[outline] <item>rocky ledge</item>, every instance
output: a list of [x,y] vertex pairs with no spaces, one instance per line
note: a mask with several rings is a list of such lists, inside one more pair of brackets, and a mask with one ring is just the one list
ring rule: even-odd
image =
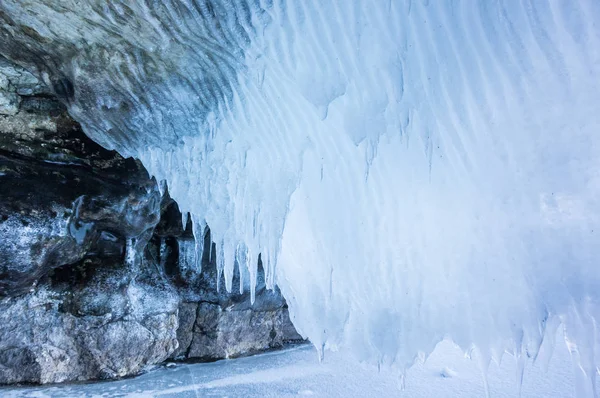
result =
[[[284,299],[278,291],[267,290],[260,273],[255,303],[251,305],[248,285],[227,294],[216,272],[209,229],[205,233],[204,251],[201,262],[196,261],[191,226],[166,191],[163,195],[140,163],[104,149],[89,139],[48,88],[26,70],[0,57],[0,384],[25,383],[49,383],[122,377],[138,373],[148,366],[168,360],[213,360],[244,355],[282,346],[286,341],[301,339],[290,321]],[[239,269],[235,281],[239,287]]]

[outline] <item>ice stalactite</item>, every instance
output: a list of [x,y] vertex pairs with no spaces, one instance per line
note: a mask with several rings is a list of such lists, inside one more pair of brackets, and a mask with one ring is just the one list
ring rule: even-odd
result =
[[[206,248],[204,247],[205,243],[205,239],[207,226],[203,219],[197,217],[193,215],[191,216],[192,224],[192,231],[194,235],[194,239],[195,245],[194,252],[195,266],[198,272],[202,272],[202,260],[203,254],[205,249],[210,251],[210,246]],[[187,223],[182,225],[187,225]]]
[[133,238],[126,239],[125,252],[125,265],[133,271],[137,270],[138,264],[138,255],[136,245],[136,240],[137,239]]
[[191,274],[199,274],[200,271],[199,264],[202,264],[197,261],[196,248],[196,243],[194,240],[186,239],[178,239],[177,241],[178,245],[179,257],[178,263],[183,272],[188,272]]

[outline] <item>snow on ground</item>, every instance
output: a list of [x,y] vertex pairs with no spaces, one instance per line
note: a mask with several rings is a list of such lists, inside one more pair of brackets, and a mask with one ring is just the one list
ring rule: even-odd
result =
[[[251,357],[200,364],[180,364],[170,367],[162,367],[135,378],[108,382],[35,388],[0,389],[0,396],[4,398],[93,397],[162,397],[166,398],[183,397],[292,397],[299,396],[322,397],[485,397],[483,378],[475,356],[471,359],[466,358],[459,348],[449,341],[442,341],[425,362],[415,365],[407,372],[405,390],[401,392],[397,373],[361,365],[344,353],[327,353],[323,363],[319,363],[316,352],[311,345],[298,346],[279,351]],[[546,373],[539,364],[527,363],[521,397],[572,397],[574,390],[574,381],[571,360],[566,346],[559,341]],[[514,358],[507,354],[499,366],[494,363],[490,365],[488,376],[491,397],[518,397],[517,368]]]

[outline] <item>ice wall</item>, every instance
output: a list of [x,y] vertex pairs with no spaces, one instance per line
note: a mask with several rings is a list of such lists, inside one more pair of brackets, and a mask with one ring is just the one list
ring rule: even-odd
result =
[[[209,225],[215,239],[219,266],[230,290],[234,264],[248,267],[250,278],[256,278],[256,259],[260,252],[269,283],[278,283],[288,302],[296,327],[318,347],[346,347],[368,362],[408,367],[421,352],[427,354],[446,335],[466,350],[477,349],[483,365],[512,351],[521,367],[526,357],[548,356],[556,328],[562,322],[578,375],[580,395],[592,395],[600,342],[595,322],[600,319],[599,221],[600,191],[600,2],[592,0],[570,1],[233,1],[93,2],[76,6],[73,2],[4,0],[1,7],[15,25],[29,27],[57,47],[45,53],[48,44],[26,50],[41,53],[53,60],[37,66],[48,81],[64,91],[71,110],[93,138],[128,155],[137,156],[159,180],[165,179],[182,209],[192,212],[196,232]],[[28,35],[10,32],[4,36],[25,43]],[[56,48],[64,52],[56,60]]]

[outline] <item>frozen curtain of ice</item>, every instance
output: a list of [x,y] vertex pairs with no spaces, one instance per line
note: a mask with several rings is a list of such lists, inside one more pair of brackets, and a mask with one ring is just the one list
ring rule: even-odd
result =
[[484,366],[509,350],[521,366],[527,357],[548,356],[556,328],[562,323],[580,382],[580,394],[592,393],[599,355],[600,279],[600,2],[593,0],[567,1],[406,1],[186,0],[144,1],[2,0],[2,18],[17,27],[4,34],[16,43],[37,43],[6,51],[14,58],[27,57],[67,100],[71,111],[95,140],[126,155],[138,157],[192,217],[197,236],[210,225],[219,265],[231,290],[233,268],[239,265],[250,282],[255,277],[259,252],[270,284],[276,283],[284,292],[297,328],[319,348],[347,346],[365,361],[408,367],[420,353],[429,353],[440,339],[448,336],[466,350],[476,348]]

